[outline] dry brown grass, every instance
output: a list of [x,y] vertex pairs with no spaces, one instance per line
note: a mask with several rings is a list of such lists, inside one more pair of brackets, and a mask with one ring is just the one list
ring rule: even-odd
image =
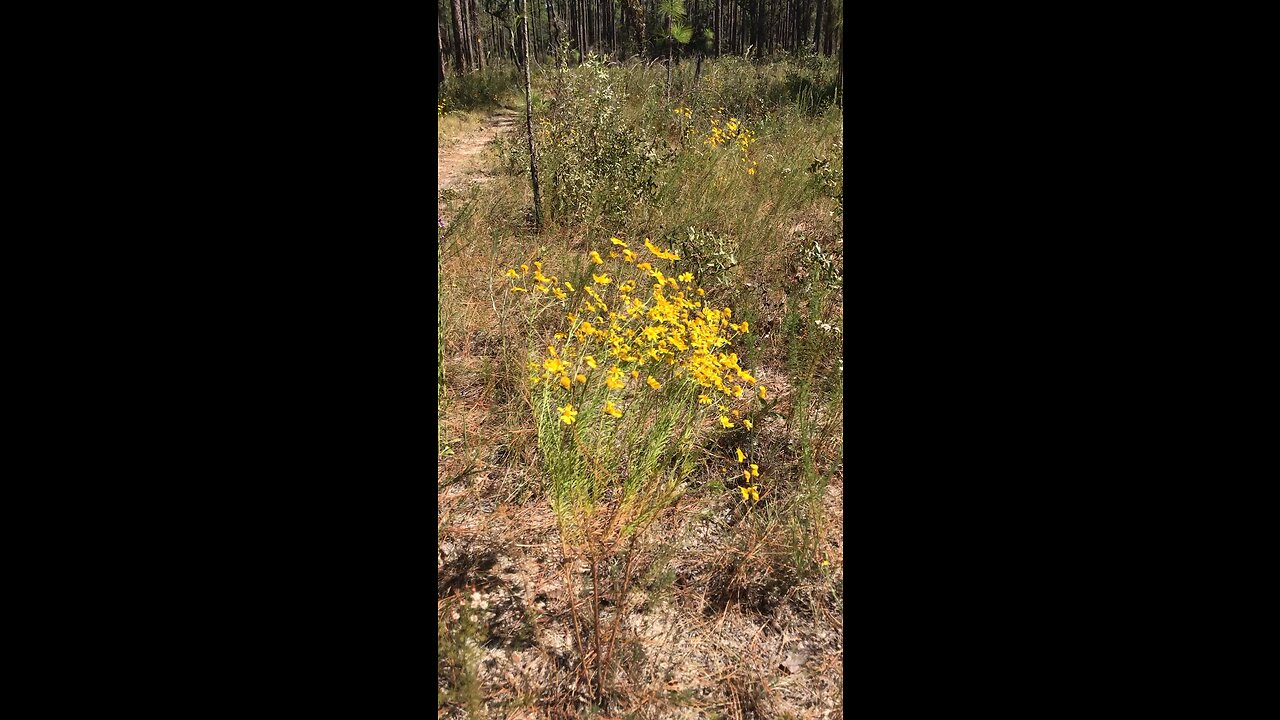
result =
[[[800,580],[786,571],[785,550],[778,547],[776,521],[755,523],[735,505],[708,497],[686,500],[664,515],[651,537],[672,539],[646,543],[636,562],[644,581],[634,584],[620,609],[610,598],[602,613],[606,625],[619,618],[622,631],[614,655],[617,661],[602,717],[656,718],[698,718],[713,712],[724,718],[838,717],[841,698],[842,625],[829,591],[842,581],[838,571],[829,578]],[[441,532],[439,571],[439,622],[450,623],[444,608],[477,589],[492,595],[495,610],[480,674],[487,717],[584,718],[590,703],[577,659],[570,602],[577,602],[584,615],[589,572],[585,562],[565,564],[553,515],[544,504],[503,504],[494,499],[508,480],[502,470],[489,469],[440,492],[445,524]],[[833,567],[840,568],[842,556],[837,525],[828,530]],[[828,506],[836,512],[842,499],[842,482],[832,484]],[[567,591],[566,572],[572,575],[577,597]],[[660,580],[664,570],[673,578],[667,585]]]

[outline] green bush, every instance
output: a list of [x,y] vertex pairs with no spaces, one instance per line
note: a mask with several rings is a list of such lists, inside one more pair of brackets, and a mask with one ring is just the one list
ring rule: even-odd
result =
[[499,107],[502,96],[512,92],[518,87],[519,75],[513,67],[495,63],[488,66],[486,70],[448,76],[438,92],[438,106],[449,112],[473,110],[487,110]]
[[552,217],[578,222],[600,218],[615,218],[625,213],[637,202],[656,197],[655,173],[667,156],[647,128],[627,122],[622,112],[627,95],[615,88],[613,76],[605,66],[592,57],[579,67],[565,71],[536,129],[542,175],[545,180],[544,195],[550,203]]

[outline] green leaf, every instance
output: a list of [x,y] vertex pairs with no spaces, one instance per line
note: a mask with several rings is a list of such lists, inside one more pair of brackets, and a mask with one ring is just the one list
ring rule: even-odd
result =
[[687,44],[692,37],[692,28],[688,26],[676,23],[672,27],[672,37],[678,42],[682,44]]
[[675,19],[682,19],[685,15],[685,10],[683,0],[661,0],[658,6],[658,13],[664,17]]

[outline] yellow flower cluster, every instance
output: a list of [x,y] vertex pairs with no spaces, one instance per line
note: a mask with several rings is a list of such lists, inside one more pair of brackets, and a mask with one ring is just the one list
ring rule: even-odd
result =
[[[715,308],[704,303],[705,291],[696,285],[694,276],[662,264],[678,262],[679,255],[644,238],[644,257],[615,236],[606,249],[589,251],[591,282],[580,288],[544,274],[541,262],[534,262],[533,289],[566,312],[567,328],[554,336],[559,342],[530,363],[530,382],[571,394],[569,399],[600,409],[602,415],[622,419],[628,400],[646,392],[661,393],[670,385],[698,388],[698,414],[725,429],[736,428],[739,421],[749,431],[753,423],[741,410],[730,407],[737,401],[753,401],[752,394],[763,400],[766,390],[749,371],[741,366],[736,352],[729,352],[731,340],[751,332],[748,321],[734,322],[731,307]],[[528,264],[505,271],[513,292],[528,292],[516,284],[531,276]],[[562,424],[573,425],[579,412],[568,402],[556,410]],[[756,472],[744,471],[754,493]]]
[[754,176],[756,172],[757,162],[750,159],[749,149],[752,143],[756,141],[756,136],[735,118],[730,118],[721,129],[718,119],[712,118],[708,134],[703,143],[714,149],[733,141],[738,147],[744,168],[748,174]]

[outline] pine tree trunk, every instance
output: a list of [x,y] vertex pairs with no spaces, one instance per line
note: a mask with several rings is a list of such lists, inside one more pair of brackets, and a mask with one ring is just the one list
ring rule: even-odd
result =
[[823,24],[823,7],[826,0],[817,0],[816,5],[816,16],[814,36],[814,54],[820,53],[821,47],[820,45],[821,41]]
[[755,55],[758,59],[764,48],[764,0],[755,0]]
[[671,98],[671,81],[672,65],[673,49],[674,43],[671,37],[671,19],[667,16],[666,23],[668,50],[667,77],[666,99],[669,107]]
[[458,73],[466,73],[466,68],[462,44],[463,32],[461,21],[461,13],[459,7],[459,0],[450,0],[451,13],[453,33],[453,51],[455,62],[455,68]]
[[838,106],[843,109],[844,94],[843,57],[843,38],[841,36],[839,48],[839,68],[838,72],[839,76],[839,93]]
[[523,0],[524,11],[522,15],[522,21],[525,40],[524,73],[524,87],[526,99],[526,130],[528,138],[530,154],[530,169],[533,198],[533,204],[535,232],[540,232],[542,227],[541,206],[541,196],[538,176],[536,147],[532,119],[531,88],[531,77],[528,51],[529,47],[528,12],[528,0]]
[[482,26],[480,20],[477,4],[477,0],[467,0],[469,15],[471,20],[470,25],[470,32],[473,43],[474,54],[476,65],[481,72],[484,72],[486,68],[486,60],[484,55],[483,36]]
[[442,33],[439,23],[437,23],[438,39],[438,45],[437,43],[439,64],[438,65],[438,85],[442,84],[445,80],[445,64]]
[[459,0],[459,4],[461,12],[462,36],[462,41],[463,53],[469,70],[474,70],[476,67],[476,60],[474,56],[474,42],[472,36],[472,32],[469,3],[468,0]]
[[721,28],[722,0],[716,0],[714,22],[715,46],[715,56],[717,59],[721,57]]
[[557,66],[559,66],[560,59],[559,55],[560,51],[560,40],[558,24],[555,18],[553,0],[544,0],[546,8],[548,21],[548,28],[550,39],[552,53],[557,59]]
[[824,52],[829,57],[834,55],[835,46],[833,42],[834,18],[831,0],[826,0],[827,6],[827,21],[824,27]]

